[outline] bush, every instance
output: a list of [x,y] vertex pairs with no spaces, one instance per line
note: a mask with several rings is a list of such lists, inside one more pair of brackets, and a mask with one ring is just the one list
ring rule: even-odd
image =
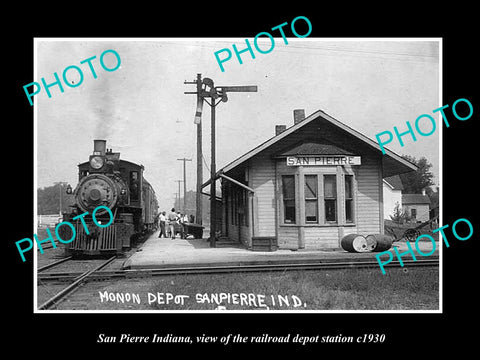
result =
[[397,202],[394,208],[394,210],[393,215],[390,215],[391,220],[398,223],[404,223],[410,221],[411,219],[407,211],[406,211],[401,208],[399,203]]

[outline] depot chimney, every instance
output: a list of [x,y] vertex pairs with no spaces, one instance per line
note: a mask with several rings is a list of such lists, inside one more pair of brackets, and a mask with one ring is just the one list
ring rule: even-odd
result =
[[280,134],[286,130],[286,125],[276,125],[275,128],[275,134],[276,136]]
[[293,109],[294,120],[294,124],[296,124],[304,120],[305,118],[305,110],[303,109],[295,109],[294,111]]

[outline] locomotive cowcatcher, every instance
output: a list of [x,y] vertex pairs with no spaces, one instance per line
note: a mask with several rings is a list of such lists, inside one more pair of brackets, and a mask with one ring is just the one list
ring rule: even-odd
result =
[[[75,201],[72,207],[72,212],[64,215],[64,221],[68,221],[74,225],[76,232],[76,236],[74,240],[67,244],[65,248],[68,255],[87,255],[120,254],[131,247],[139,237],[156,229],[158,205],[154,190],[150,184],[143,177],[144,166],[120,159],[120,153],[106,149],[106,140],[94,140],[94,150],[88,161],[78,165],[79,173],[79,182],[73,193]],[[108,207],[113,215],[114,219],[112,224],[102,228],[95,225],[91,213],[100,205]],[[107,224],[112,216],[104,209],[100,208],[95,214],[96,221],[101,224]],[[73,220],[73,218],[87,212],[89,214],[82,217],[85,222],[84,227],[80,218]],[[71,238],[71,230],[64,226],[65,231],[70,231],[70,234],[64,233],[61,238]],[[67,192],[72,192],[72,188],[67,188]],[[87,226],[89,234],[84,230]]]

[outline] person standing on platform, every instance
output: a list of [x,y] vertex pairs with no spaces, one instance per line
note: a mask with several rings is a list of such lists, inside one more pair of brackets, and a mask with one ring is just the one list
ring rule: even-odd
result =
[[182,240],[183,238],[183,214],[181,214],[178,210],[177,215],[177,223],[179,224],[180,230],[180,236]]
[[169,225],[171,240],[175,239],[175,225],[177,221],[177,215],[174,208],[172,208],[171,211],[168,216]]
[[167,221],[166,212],[164,211],[160,214],[159,218],[160,224],[160,232],[158,237],[161,238],[161,237],[163,233],[163,237],[166,238],[166,219]]
[[183,234],[182,238],[185,239],[186,239],[188,234],[188,230],[187,227],[189,222],[189,218],[187,214],[183,214],[185,215],[182,215],[182,226]]

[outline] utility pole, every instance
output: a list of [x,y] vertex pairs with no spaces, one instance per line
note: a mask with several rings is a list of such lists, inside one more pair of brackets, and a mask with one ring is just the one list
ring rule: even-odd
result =
[[[180,183],[184,180],[176,180],[174,181],[178,183],[178,201],[180,207],[180,195],[181,197]],[[178,209],[177,210],[178,212]]]
[[203,165],[202,136],[202,129],[201,114],[203,106],[203,99],[200,95],[202,88],[201,74],[197,74],[196,87],[197,85],[197,108],[196,112],[195,121],[197,128],[197,163],[196,196],[196,214],[195,216],[196,224],[202,225],[203,221],[202,189],[203,175]]
[[186,204],[186,161],[192,161],[192,159],[191,159],[181,158],[183,159],[178,159],[176,160],[183,161],[183,175],[184,191],[183,210],[183,214],[186,214],[187,205]]
[[202,137],[202,125],[201,118],[203,106],[202,87],[202,83],[201,74],[198,73],[196,81],[190,82],[184,81],[184,84],[192,84],[196,85],[197,91],[195,92],[185,92],[185,94],[197,94],[197,104],[195,118],[194,123],[197,127],[197,137],[196,166],[197,170],[196,187],[196,193],[195,206],[196,210],[195,217],[195,224],[202,225],[203,212],[202,199],[203,168],[203,164]]
[[[216,145],[215,132],[216,120],[215,107],[221,102],[228,102],[227,92],[257,92],[257,86],[221,86],[215,87],[212,79],[208,78],[201,79],[201,74],[197,74],[197,80],[193,82],[184,82],[184,84],[197,84],[197,92],[183,92],[186,94],[197,94],[197,110],[195,118],[195,123],[201,122],[201,115],[204,100],[211,107],[211,156],[210,179],[210,247],[216,247],[215,239],[216,227],[216,186],[215,182],[216,172]],[[197,194],[201,192],[201,183],[200,186],[200,191],[199,190],[198,177],[197,179]],[[210,98],[210,103],[205,99],[208,97]],[[207,86],[210,90],[206,90]],[[217,102],[214,101],[220,98]]]
[[54,185],[59,185],[59,215],[62,216],[62,198],[63,182],[54,182]]

